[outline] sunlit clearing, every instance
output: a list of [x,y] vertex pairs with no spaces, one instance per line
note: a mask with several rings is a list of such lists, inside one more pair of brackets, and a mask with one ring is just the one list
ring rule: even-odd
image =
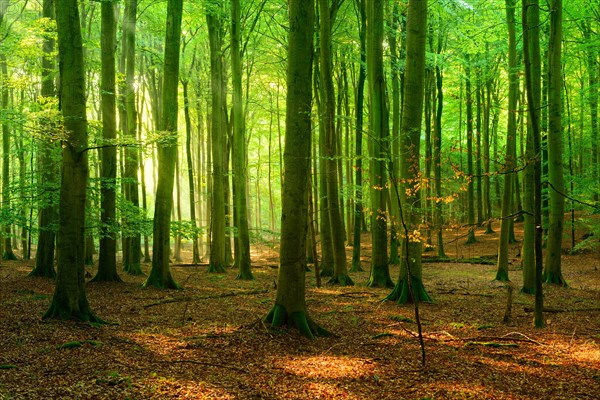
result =
[[361,378],[373,375],[374,365],[371,360],[357,358],[325,356],[311,356],[309,357],[297,357],[280,361],[279,365],[288,373],[311,378],[326,378],[330,379],[343,378]]

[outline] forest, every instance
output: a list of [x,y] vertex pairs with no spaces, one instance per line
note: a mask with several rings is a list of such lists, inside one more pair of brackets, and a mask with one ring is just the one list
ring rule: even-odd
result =
[[0,400],[50,398],[131,399],[393,399],[595,399],[600,392],[600,146],[598,112],[600,81],[600,0],[347,0],[0,0],[0,122],[2,135],[0,209]]

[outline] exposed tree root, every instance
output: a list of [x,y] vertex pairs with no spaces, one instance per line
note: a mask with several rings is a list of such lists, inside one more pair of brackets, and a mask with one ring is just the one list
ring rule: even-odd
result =
[[[412,302],[408,281],[406,277],[398,282],[390,294],[384,298],[384,301],[394,301],[400,304],[406,304]],[[411,282],[412,290],[414,295],[418,300],[420,302],[433,302],[432,298],[428,294],[425,289],[421,279],[417,278],[413,276]]]
[[562,275],[563,274],[558,274],[551,272],[547,272],[543,274],[543,279],[544,283],[546,283],[560,286],[565,287],[569,287],[568,283],[566,281]]
[[49,308],[41,319],[48,319],[71,320],[99,324],[106,324],[107,322],[98,317],[91,311],[87,305],[82,306],[75,308],[70,307],[67,301],[63,302],[67,304],[61,304],[54,298]]
[[153,270],[141,287],[146,288],[151,286],[160,289],[173,289],[178,290],[182,289],[172,276],[172,275],[169,271],[166,277],[162,275],[162,273],[158,271]]
[[349,275],[345,274],[346,275],[340,275],[332,277],[328,282],[328,284],[334,285],[347,286],[353,286],[354,284],[353,280],[351,279]]
[[264,323],[269,323],[272,327],[277,328],[284,326],[297,329],[299,330],[301,334],[310,339],[314,339],[316,335],[326,337],[334,335],[321,327],[310,318],[308,317],[306,312],[296,312],[288,313],[284,307],[276,303],[274,306],[264,319]]

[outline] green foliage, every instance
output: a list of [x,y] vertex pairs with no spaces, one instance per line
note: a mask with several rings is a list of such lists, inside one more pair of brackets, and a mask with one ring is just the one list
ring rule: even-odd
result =
[[392,316],[391,319],[397,322],[415,323],[415,321],[411,318],[400,315],[396,315],[398,316]]
[[174,237],[179,236],[186,239],[190,240],[197,237],[203,235],[206,229],[205,227],[196,226],[194,221],[188,220],[184,220],[182,221],[171,221],[170,227],[171,235]]

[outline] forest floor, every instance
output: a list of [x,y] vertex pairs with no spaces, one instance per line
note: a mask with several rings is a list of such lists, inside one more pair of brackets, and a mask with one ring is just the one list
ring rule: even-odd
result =
[[[269,329],[260,321],[274,304],[277,256],[275,250],[263,249],[253,255],[255,281],[237,281],[233,269],[224,274],[207,274],[206,267],[172,266],[173,275],[186,290],[168,291],[140,288],[144,278],[121,274],[124,283],[88,283],[86,292],[95,313],[112,324],[97,327],[82,323],[40,319],[52,298],[54,283],[46,279],[27,277],[33,261],[0,262],[0,399],[382,399],[598,399],[600,395],[600,255],[596,250],[563,256],[563,270],[570,287],[544,286],[547,328],[532,328],[533,296],[518,293],[522,280],[517,255],[519,244],[511,245],[510,277],[515,286],[511,324],[502,324],[508,296],[506,285],[493,281],[496,266],[464,263],[425,263],[423,267],[424,285],[435,302],[420,305],[427,364],[423,369],[413,306],[380,301],[390,290],[366,288],[369,247],[363,249],[365,272],[352,273],[356,287],[315,286],[314,273],[307,274],[307,305],[312,318],[337,336],[308,340],[294,331]],[[482,230],[477,230],[478,243],[465,247],[462,230],[448,231],[446,251],[449,257],[495,256],[498,234],[484,235]],[[398,267],[391,267],[392,278],[397,278]],[[517,239],[522,235],[517,225]]]

